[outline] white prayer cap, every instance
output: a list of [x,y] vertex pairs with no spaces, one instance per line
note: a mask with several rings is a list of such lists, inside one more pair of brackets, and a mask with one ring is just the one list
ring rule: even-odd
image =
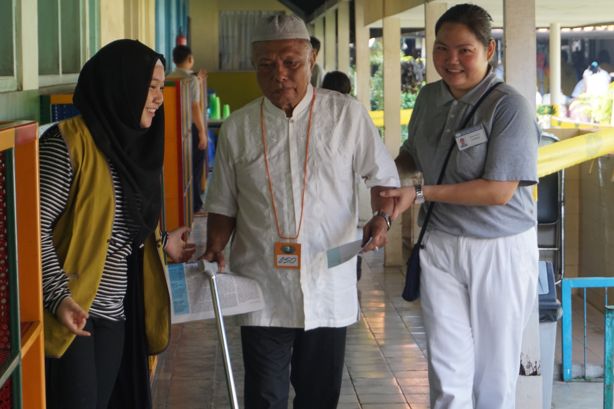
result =
[[252,35],[251,42],[282,40],[295,39],[310,40],[310,35],[303,20],[296,16],[283,14],[276,14],[271,16],[264,18],[262,22],[258,24]]

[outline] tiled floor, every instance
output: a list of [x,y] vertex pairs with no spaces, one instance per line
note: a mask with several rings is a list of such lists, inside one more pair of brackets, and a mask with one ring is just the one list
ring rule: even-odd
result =
[[[429,407],[425,338],[419,303],[407,303],[399,297],[403,277],[399,269],[387,269],[383,267],[383,252],[366,255],[363,262],[363,273],[359,286],[362,314],[362,319],[348,330],[345,368],[339,409],[421,409]],[[153,391],[155,409],[176,409],[229,408],[225,374],[214,321],[210,320],[172,326],[172,344],[160,358]],[[559,409],[591,409],[601,407],[601,383],[555,383],[553,393],[553,407]],[[239,331],[231,318],[226,320],[227,331],[239,401],[242,408],[242,367]],[[589,355],[599,364],[598,341],[602,342],[603,326],[596,311],[589,309]],[[203,218],[197,220],[192,236],[196,244],[204,241]],[[582,354],[581,343],[576,341],[578,349],[574,351],[574,362],[581,362]],[[560,361],[560,352],[557,344],[555,368]],[[582,341],[581,335],[575,339]]]

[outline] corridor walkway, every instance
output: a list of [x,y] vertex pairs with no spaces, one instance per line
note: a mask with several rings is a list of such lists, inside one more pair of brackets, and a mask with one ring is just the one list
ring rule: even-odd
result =
[[[358,285],[362,311],[361,321],[349,328],[346,353],[346,363],[339,409],[428,409],[428,387],[425,339],[419,303],[407,303],[400,298],[402,276],[398,268],[388,269],[383,267],[383,251],[364,256],[362,278]],[[171,346],[160,358],[153,390],[155,409],[218,409],[230,407],[228,397],[223,364],[214,321],[208,320],[173,326]],[[561,409],[595,409],[601,407],[601,383],[573,383],[567,384],[556,382],[553,391],[553,407]],[[239,329],[229,317],[226,322],[236,385],[238,390],[240,407],[243,407],[242,396],[242,366]],[[204,243],[204,219],[197,219],[192,235],[193,240],[197,243]],[[556,361],[560,363],[560,354],[557,349]]]

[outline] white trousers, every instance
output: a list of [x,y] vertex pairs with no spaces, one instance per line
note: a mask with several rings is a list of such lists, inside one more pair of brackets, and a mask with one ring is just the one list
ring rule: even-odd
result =
[[516,384],[519,372],[522,336],[537,297],[538,256],[536,228],[517,235],[493,239],[479,239],[454,236],[438,231],[432,231],[425,236],[425,248],[420,251],[422,273],[421,280],[421,302],[427,338],[431,409],[515,409]]

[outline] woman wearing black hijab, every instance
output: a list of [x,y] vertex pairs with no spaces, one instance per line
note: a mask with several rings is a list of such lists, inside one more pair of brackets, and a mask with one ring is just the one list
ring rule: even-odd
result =
[[45,132],[40,141],[41,227],[45,328],[47,407],[64,409],[151,408],[147,361],[147,355],[161,353],[168,344],[170,332],[169,300],[160,255],[162,248],[173,261],[186,261],[195,250],[182,239],[189,229],[185,227],[161,236],[157,228],[161,206],[161,180],[164,140],[163,90],[164,82],[164,57],[137,41],[120,39],[105,46],[85,64],[81,71],[73,100],[81,115],[61,122]]

